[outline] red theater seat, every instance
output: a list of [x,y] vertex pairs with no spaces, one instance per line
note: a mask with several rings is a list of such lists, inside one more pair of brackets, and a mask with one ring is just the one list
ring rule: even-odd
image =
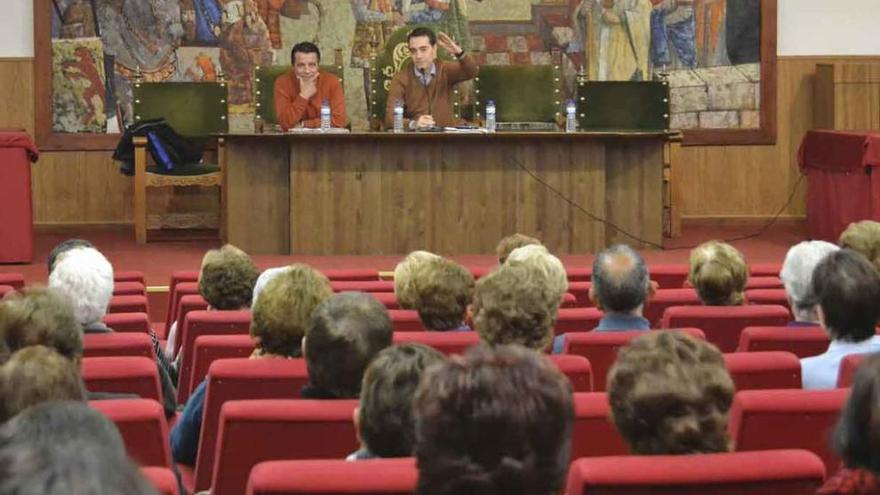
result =
[[151,325],[147,313],[108,313],[103,319],[104,323],[115,332],[122,333],[138,333],[149,334]]
[[671,328],[694,327],[703,330],[708,341],[716,345],[723,352],[733,352],[737,347],[742,329],[749,326],[782,326],[786,324],[791,316],[785,307],[773,305],[745,305],[743,306],[692,306],[672,307],[665,310],[662,320],[662,328]]
[[801,389],[801,368],[799,358],[793,353],[777,351],[762,352],[730,353],[723,355],[725,364],[736,386],[736,390],[767,389]]
[[181,330],[187,314],[193,311],[204,311],[208,310],[209,304],[200,294],[182,294],[177,304],[176,315],[177,330],[174,343],[175,353],[179,352],[182,342],[182,334]]
[[114,283],[113,295],[141,295],[146,296],[146,289],[143,283],[135,281],[118,281]]
[[373,292],[369,294],[375,298],[381,303],[389,310],[397,310],[401,309],[396,297],[396,295],[392,292]]
[[[646,333],[645,331],[626,331],[604,332],[593,331],[584,333],[572,333],[565,336],[565,343],[564,354],[582,356],[588,359],[591,365],[594,378],[594,391],[602,391],[606,389],[607,374],[617,357],[617,353],[620,348],[625,346],[633,339]],[[680,331],[701,339],[705,339],[703,332],[698,329],[677,329]]]
[[212,363],[209,371],[202,426],[195,469],[195,489],[200,490],[207,490],[210,486],[214,466],[216,441],[218,435],[220,412],[223,404],[230,401],[260,399],[289,399],[298,398],[301,390],[308,382],[307,368],[304,359],[223,359]]
[[168,468],[150,467],[142,467],[141,472],[144,476],[157,491],[161,495],[179,495],[179,489],[176,476],[172,470]]
[[451,332],[421,332],[394,332],[393,337],[394,344],[413,343],[418,343],[426,345],[435,349],[446,355],[455,354],[461,354],[467,349],[480,343],[479,335],[473,331]]
[[745,291],[745,296],[746,300],[749,304],[778,305],[783,306],[790,309],[786,293],[784,288],[767,288],[765,289],[750,289]]
[[830,343],[828,335],[820,326],[814,327],[750,327],[744,328],[740,336],[737,352],[770,351],[785,351],[790,352],[801,358],[819,355],[826,351]]
[[129,270],[114,270],[114,281],[118,283],[119,282],[135,282],[139,283],[145,287],[145,279],[143,271]]
[[331,281],[330,283],[334,292],[352,291],[369,292],[394,292],[394,281],[370,280],[372,281]]
[[665,310],[670,307],[681,306],[698,306],[702,304],[695,290],[691,288],[679,288],[677,289],[663,289],[657,290],[644,307],[644,317],[650,321],[651,328],[660,328],[662,317]]
[[650,280],[657,282],[660,289],[678,289],[683,287],[688,276],[689,266],[686,264],[675,264],[671,265],[660,265],[648,266],[649,270]]
[[84,357],[119,356],[137,356],[155,359],[155,352],[152,344],[152,340],[147,334],[141,333],[113,333],[87,334],[83,335],[84,349]]
[[570,381],[575,392],[589,392],[593,391],[593,376],[589,360],[582,356],[570,355],[549,355],[547,356]]
[[829,472],[835,472],[841,461],[832,451],[829,440],[840,411],[848,395],[848,389],[827,390],[750,390],[737,393],[730,414],[729,433],[737,451],[746,451],[780,449],[802,449],[811,451],[821,458]]
[[606,393],[574,393],[575,417],[572,435],[572,443],[571,460],[583,457],[592,457],[618,455],[625,455],[629,453],[629,449],[610,418],[610,408]]
[[197,282],[200,271],[185,270],[187,271],[177,271],[173,272],[169,283],[169,293],[168,302],[166,308],[166,328],[170,328],[171,324],[176,320],[176,316],[177,306],[182,295],[189,294],[198,294],[198,286]]
[[783,283],[777,274],[772,276],[751,276],[747,281],[746,286],[746,290],[755,289],[783,289],[784,287]]
[[390,310],[389,314],[394,332],[414,332],[427,331],[427,329],[423,326],[417,311],[413,310]]
[[840,364],[837,385],[838,388],[842,388],[851,387],[853,383],[857,369],[861,364],[866,356],[865,354],[852,354],[843,358]]
[[366,461],[350,462],[338,459],[332,460],[273,461],[261,463],[254,467],[249,475],[247,495],[348,495],[352,494],[377,495],[414,495],[418,476],[414,458],[402,459],[378,459]]
[[98,357],[84,358],[82,362],[82,377],[89,392],[125,393],[135,394],[141,398],[161,401],[161,391],[157,367],[155,360],[143,357]]
[[111,299],[107,312],[110,313],[144,313],[149,314],[148,307],[148,301],[146,295],[114,295]]
[[256,400],[228,402],[222,406],[217,444],[217,454],[212,481],[212,495],[238,495],[245,492],[250,471],[258,463],[269,460],[342,459],[359,448],[352,420],[353,412],[358,404],[358,400]]
[[25,280],[23,275],[18,273],[0,273],[0,285],[5,285],[10,286],[18,290],[24,288],[25,284]]
[[571,495],[651,495],[655,494],[720,495],[813,495],[822,484],[825,476],[825,470],[820,459],[810,452],[795,450],[776,450],[776,451],[686,455],[648,456],[632,456],[579,459],[572,464],[569,472],[566,494]]
[[320,270],[330,281],[379,281],[379,274],[378,270],[364,269],[331,269],[327,270]]
[[596,308],[559,308],[557,319],[554,329],[554,334],[559,335],[568,333],[583,332],[587,332],[593,330],[599,323],[603,315],[602,311]]
[[153,466],[172,467],[171,461],[170,447],[168,441],[168,428],[162,405],[154,400],[140,399],[120,399],[91,401],[89,405],[109,418],[118,428],[129,455],[141,466]]
[[195,339],[203,335],[240,335],[249,333],[251,318],[251,312],[247,309],[237,311],[193,311],[188,313],[183,321],[181,336],[181,362],[178,383],[186,385],[178,388],[178,403],[182,404],[186,402],[191,391],[188,385],[192,383],[194,348]]
[[221,359],[248,358],[253,352],[255,347],[254,342],[248,333],[237,335],[203,335],[196,338],[194,345],[194,352],[193,369],[189,385],[190,393],[205,379],[212,363]]
[[778,263],[759,263],[750,265],[750,276],[755,277],[778,277],[781,271],[782,264]]
[[582,282],[569,282],[568,293],[572,294],[575,298],[577,308],[578,307],[590,307],[595,306],[589,297],[589,291],[592,286],[592,282]]

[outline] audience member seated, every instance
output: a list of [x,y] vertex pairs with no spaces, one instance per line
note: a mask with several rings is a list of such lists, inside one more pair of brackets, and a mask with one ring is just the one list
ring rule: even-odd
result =
[[720,352],[711,344],[682,333],[663,331],[647,333],[635,339],[619,352],[617,361],[610,371],[608,381],[608,398],[614,423],[633,453],[639,455],[672,455],[726,452],[731,448],[727,430],[728,417],[735,389]]
[[372,296],[361,292],[344,292],[335,295],[319,305],[311,316],[302,345],[308,371],[309,382],[300,393],[303,398],[316,399],[350,399],[359,397],[365,370],[376,355],[392,344],[392,326],[386,308]]
[[75,238],[71,238],[64,241],[55,246],[47,257],[47,264],[48,274],[51,275],[57,261],[61,255],[70,250],[77,248],[96,248],[92,243],[87,240]]
[[786,296],[795,319],[788,326],[818,326],[819,322],[815,297],[811,289],[811,281],[814,268],[825,256],[840,249],[833,244],[823,241],[802,241],[788,250],[779,275],[785,287]]
[[876,270],[880,271],[880,222],[869,220],[865,220],[859,222],[851,223],[841,235],[839,239],[839,244],[841,248],[847,248],[860,253],[873,265]]
[[405,259],[397,264],[394,270],[394,294],[401,309],[415,309],[415,273],[421,265],[430,260],[434,260],[441,257],[431,252],[418,250],[408,254]]
[[44,346],[29,346],[15,352],[7,362],[0,367],[0,423],[7,421],[26,408],[44,402],[57,400],[86,401],[87,393],[78,368],[74,362],[62,356],[52,349]]
[[832,441],[835,450],[843,462],[843,466],[837,473],[830,476],[823,487],[818,491],[818,495],[871,495],[880,493],[880,418],[880,355],[873,355],[865,359],[856,374],[849,398],[843,409]]
[[[209,310],[238,310],[250,308],[253,295],[254,286],[259,275],[259,271],[247,253],[230,244],[226,244],[222,248],[209,250],[203,258],[198,281],[199,294],[207,301]],[[165,354],[172,362],[175,358],[177,334],[180,330],[176,321],[169,330]]]
[[559,300],[557,292],[547,289],[546,279],[535,270],[521,264],[505,264],[500,266],[488,275],[479,279],[476,284],[472,308],[474,328],[483,342],[492,346],[510,344],[518,344],[532,349],[543,350],[551,343],[554,334],[553,327],[558,314]]
[[[310,316],[321,303],[333,296],[329,281],[321,272],[303,264],[294,264],[281,271],[267,283],[253,308],[250,334],[256,346],[251,359],[282,359],[302,357],[302,343]],[[203,415],[207,384],[207,378],[195,388],[171,433],[172,456],[175,462],[191,466],[195,464]]]
[[533,351],[517,346],[502,346],[491,348],[481,346],[470,349],[464,356],[456,356],[428,370],[418,389],[414,403],[416,422],[416,454],[419,473],[417,491],[418,495],[493,495],[548,495],[562,492],[569,463],[569,453],[574,413],[571,385],[548,359]]
[[471,331],[470,326],[465,322],[468,308],[472,301],[474,286],[474,279],[470,271],[454,262],[442,257],[437,257],[418,264],[410,275],[411,279],[411,291],[414,309],[418,312],[421,321],[425,328],[431,331]]
[[529,245],[539,245],[543,244],[537,239],[520,233],[515,233],[500,240],[496,248],[496,253],[498,258],[499,264],[504,264],[511,252],[521,247]]
[[431,366],[441,362],[445,359],[441,352],[421,344],[410,343],[390,347],[381,351],[366,369],[361,387],[360,406],[355,412],[355,424],[361,444],[361,449],[349,456],[347,460],[360,460],[376,458],[386,458],[409,457],[414,454],[415,430],[412,408],[414,395],[424,371]]
[[[58,255],[49,278],[49,287],[67,296],[73,304],[76,319],[85,334],[113,332],[102,322],[112,296],[114,283],[113,267],[103,254],[93,248],[85,247],[71,248]],[[172,368],[159,349],[158,341],[153,333],[152,337],[157,359],[157,367],[162,387],[163,403],[166,416],[174,416],[176,409],[176,391],[174,385],[174,374]]]
[[880,316],[880,275],[863,255],[848,249],[843,249],[826,256],[815,268],[811,282],[812,291],[816,298],[820,323],[831,339],[828,350],[822,355],[801,359],[803,389],[831,389],[836,387],[840,362],[847,355],[868,353],[880,351],[880,336],[875,335],[875,327]]
[[691,251],[688,280],[695,289],[704,305],[719,306],[740,305],[744,303],[744,292],[748,276],[748,267],[741,252],[729,244],[717,241],[708,241]]
[[536,271],[544,280],[545,290],[550,291],[555,298],[558,305],[562,303],[563,298],[568,289],[568,277],[564,266],[560,260],[549,252],[545,246],[532,244],[515,249],[510,253],[505,263],[509,265],[513,264],[522,265]]
[[127,456],[120,434],[112,422],[99,412],[82,403],[57,401],[39,404],[25,410],[0,428],[0,494],[87,495],[144,495],[157,493]]

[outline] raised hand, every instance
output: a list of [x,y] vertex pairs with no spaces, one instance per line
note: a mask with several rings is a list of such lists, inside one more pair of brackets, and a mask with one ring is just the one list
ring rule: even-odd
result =
[[450,54],[454,56],[458,55],[462,52],[462,48],[450,37],[446,33],[442,32],[438,32],[437,37],[437,41],[439,45],[443,48]]

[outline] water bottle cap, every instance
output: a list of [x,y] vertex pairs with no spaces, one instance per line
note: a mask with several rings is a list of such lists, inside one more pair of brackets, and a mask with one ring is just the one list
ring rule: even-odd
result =
[[494,106],[495,104],[494,100],[490,99],[488,100],[487,101],[487,106]]

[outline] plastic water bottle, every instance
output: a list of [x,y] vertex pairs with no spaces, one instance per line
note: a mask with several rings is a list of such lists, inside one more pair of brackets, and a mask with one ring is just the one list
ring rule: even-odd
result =
[[393,110],[393,133],[404,133],[404,127],[403,123],[404,119],[404,109],[402,104],[400,101],[396,101]]
[[577,132],[578,124],[576,116],[577,108],[574,100],[569,99],[566,103],[566,111],[565,132]]
[[320,111],[320,127],[322,131],[327,131],[331,129],[331,110],[330,106],[329,101],[323,99]]
[[486,112],[485,127],[488,132],[496,132],[496,109],[494,100],[488,100],[486,104]]

